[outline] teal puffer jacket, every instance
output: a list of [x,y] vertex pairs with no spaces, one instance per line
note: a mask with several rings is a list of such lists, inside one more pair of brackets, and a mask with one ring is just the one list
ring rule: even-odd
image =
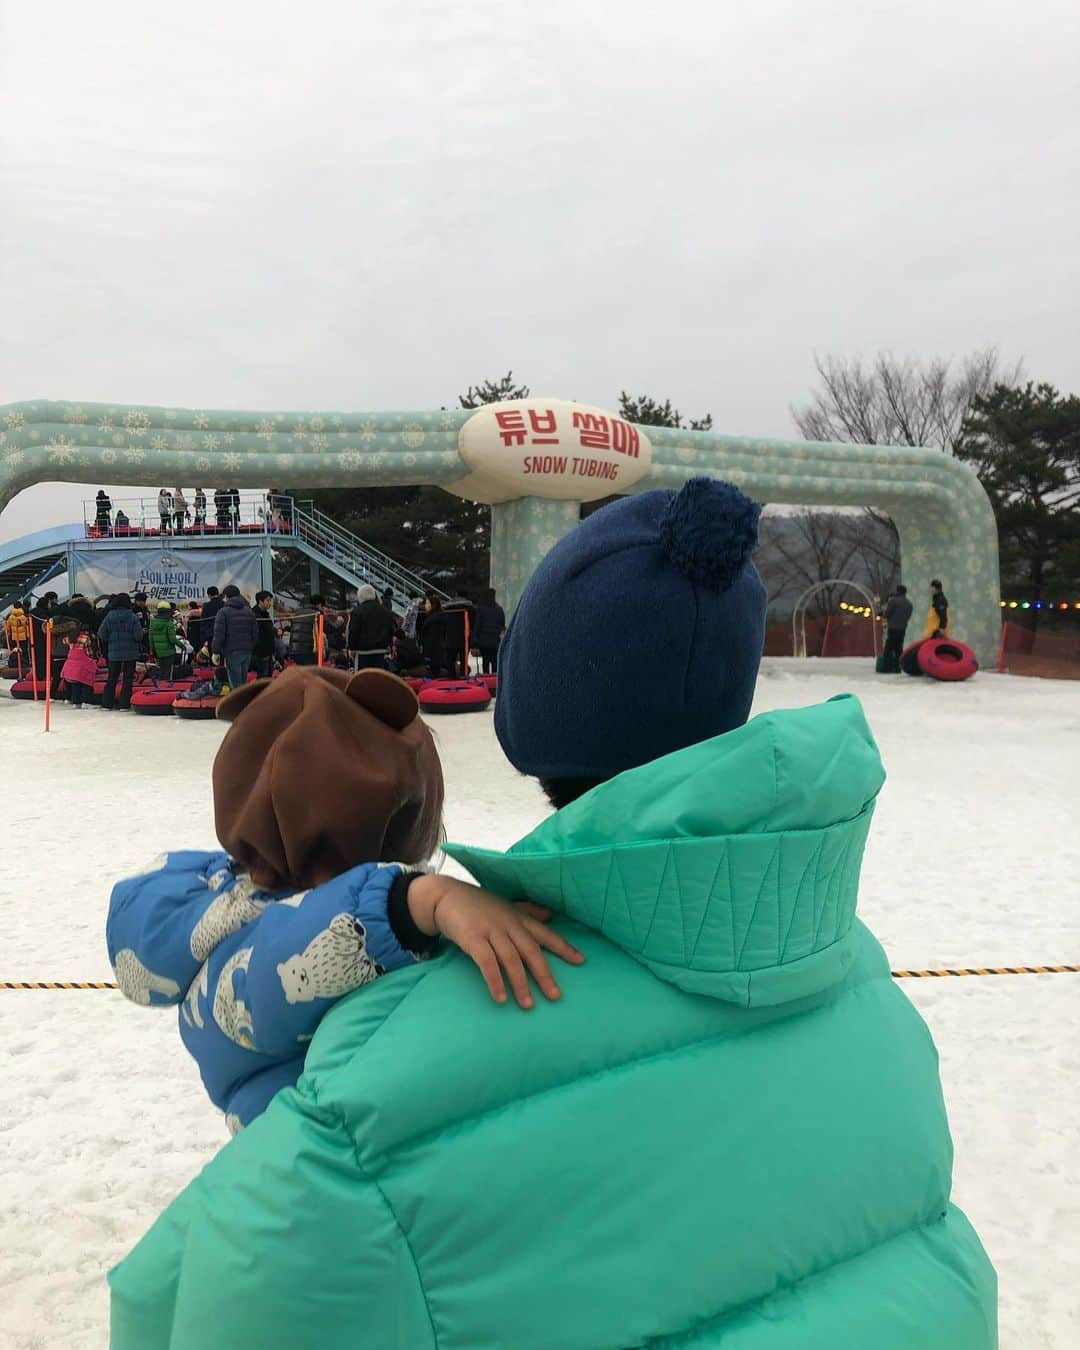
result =
[[298,1088],[286,1090],[202,1172],[111,1276],[115,1350],[408,1347],[586,1350],[646,1346],[765,1350],[991,1350],[996,1344],[995,1274],[973,1230],[950,1201],[951,1148],[933,1046],[925,1025],[890,977],[882,948],[854,916],[859,865],[883,768],[858,702],[848,696],[814,708],[765,714],[737,731],[622,775],[548,820],[506,854],[450,847],[484,884],[557,907],[588,963],[560,971],[564,1000],[526,1013],[492,1004],[472,965],[457,952],[380,980],[336,1004],[315,1034]]

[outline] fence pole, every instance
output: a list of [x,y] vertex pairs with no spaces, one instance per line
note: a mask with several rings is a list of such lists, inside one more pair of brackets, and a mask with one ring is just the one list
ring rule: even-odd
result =
[[38,702],[38,686],[37,653],[36,644],[34,640],[34,627],[35,619],[33,615],[28,614],[28,629],[30,640],[31,679],[33,700]]
[[46,669],[46,681],[44,701],[45,705],[45,722],[44,729],[47,734],[50,730],[51,709],[52,661],[52,647],[53,625],[51,620],[47,620],[45,625]]
[[324,666],[324,642],[325,620],[323,613],[319,612],[316,621],[317,661],[318,668]]
[[1002,633],[999,645],[997,665],[997,673],[1005,673],[1005,654],[1007,641],[1008,621],[1002,623]]

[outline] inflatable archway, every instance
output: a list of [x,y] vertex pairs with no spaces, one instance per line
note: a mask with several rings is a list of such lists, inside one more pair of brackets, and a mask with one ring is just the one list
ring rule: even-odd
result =
[[967,466],[935,450],[748,438],[688,430],[635,427],[602,410],[556,399],[532,399],[477,409],[402,413],[235,412],[41,401],[0,406],[0,510],[23,488],[42,481],[259,487],[285,482],[311,487],[433,484],[492,505],[492,583],[511,609],[539,558],[578,521],[580,503],[613,493],[677,486],[698,474],[728,478],[762,502],[833,505],[873,505],[889,513],[900,533],[903,577],[913,596],[925,592],[932,576],[943,580],[957,628],[985,665],[993,664],[1000,633],[997,533],[992,509],[978,479]]

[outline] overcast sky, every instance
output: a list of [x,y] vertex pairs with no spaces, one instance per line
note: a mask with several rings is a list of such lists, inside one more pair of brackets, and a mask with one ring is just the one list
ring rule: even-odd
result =
[[[0,0],[0,403],[36,397],[222,408],[427,409],[452,401],[468,383],[512,369],[536,391],[612,406],[623,388],[670,398],[689,415],[712,411],[718,431],[795,435],[788,406],[805,398],[816,352],[961,353],[992,342],[1035,377],[1080,390],[1080,6],[1073,0],[977,3],[973,0],[675,0],[650,4],[629,0],[194,0],[168,7],[139,0]],[[47,485],[22,494],[0,518],[0,539],[77,517],[83,488]]]

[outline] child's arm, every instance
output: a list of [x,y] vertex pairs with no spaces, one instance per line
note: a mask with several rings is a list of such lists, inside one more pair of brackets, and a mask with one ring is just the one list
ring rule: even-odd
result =
[[[177,1004],[182,998],[209,953],[202,936],[216,918],[215,932],[218,938],[255,916],[258,907],[249,902],[246,910],[231,890],[221,894],[208,883],[230,879],[228,854],[186,851],[162,855],[138,874],[117,884],[112,891],[106,925],[107,951],[121,990],[130,1000],[143,1005]],[[205,924],[202,919],[212,907],[213,913]]]
[[434,948],[441,933],[461,947],[479,966],[496,1001],[507,1001],[500,968],[505,971],[518,1003],[524,1008],[533,1006],[526,966],[548,999],[561,995],[544,955],[544,947],[576,965],[585,958],[544,922],[549,913],[535,905],[514,905],[471,884],[442,877],[404,873],[400,867],[365,864],[308,893],[268,905],[255,926],[224,944],[211,963],[204,998],[216,1021],[219,1009],[239,1008],[239,1018],[223,1013],[218,1025],[240,1028],[231,1038],[258,1052],[277,1057],[301,1052],[333,1001],[384,974],[423,958]]
[[458,946],[477,964],[495,1001],[503,1003],[507,997],[503,979],[504,971],[517,1002],[523,1009],[534,1006],[526,967],[547,999],[557,1000],[562,993],[550,970],[544,948],[575,966],[584,962],[584,955],[547,924],[551,911],[527,902],[512,904],[498,896],[469,883],[437,875],[413,878],[408,890],[409,914],[421,934],[443,934]]

